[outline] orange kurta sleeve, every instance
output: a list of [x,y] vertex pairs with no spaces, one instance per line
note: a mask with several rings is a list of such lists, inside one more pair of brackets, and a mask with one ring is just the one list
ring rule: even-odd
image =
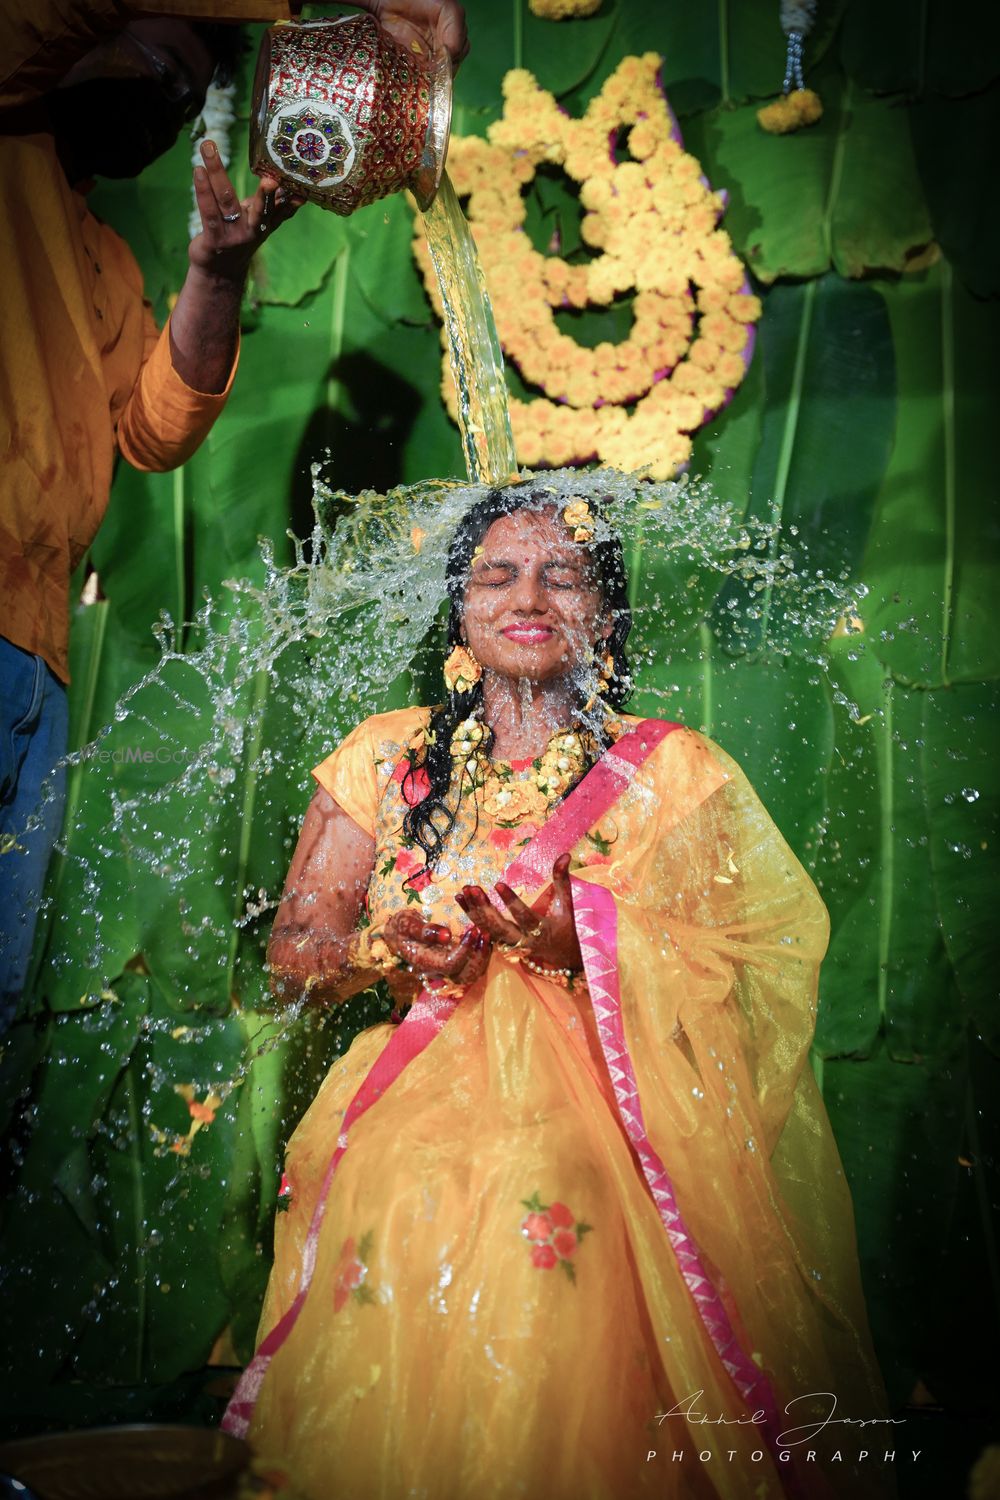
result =
[[148,307],[146,311],[146,348],[152,347],[135,387],[120,417],[117,432],[118,448],[124,458],[137,470],[162,472],[183,464],[198,448],[222,410],[231,389],[239,358],[238,348],[225,390],[217,394],[198,392],[187,385],[173,367],[170,348],[170,323],[159,334]]

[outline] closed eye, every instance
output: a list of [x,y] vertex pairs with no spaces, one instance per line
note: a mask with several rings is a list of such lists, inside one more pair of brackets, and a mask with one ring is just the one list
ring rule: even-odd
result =
[[569,589],[578,588],[582,581],[579,573],[576,569],[557,566],[543,569],[543,581],[546,585],[561,589]]
[[475,582],[486,586],[495,587],[509,583],[516,576],[517,570],[514,565],[500,560],[496,561],[485,560],[475,568],[472,575]]

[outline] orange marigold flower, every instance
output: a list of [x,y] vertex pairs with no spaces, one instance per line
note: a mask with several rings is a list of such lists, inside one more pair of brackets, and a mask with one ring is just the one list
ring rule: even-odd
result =
[[738,354],[728,351],[720,354],[714,372],[718,380],[728,389],[735,389],[741,382],[747,370],[743,358]]

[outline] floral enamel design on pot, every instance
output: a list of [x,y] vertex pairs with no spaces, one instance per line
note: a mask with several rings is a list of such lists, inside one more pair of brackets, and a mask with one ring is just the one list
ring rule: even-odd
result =
[[265,33],[258,60],[251,116],[250,163],[254,173],[275,175],[290,190],[342,215],[403,188],[410,188],[422,210],[434,199],[444,168],[451,118],[451,65],[446,53],[427,58],[405,50],[369,15],[278,25]]

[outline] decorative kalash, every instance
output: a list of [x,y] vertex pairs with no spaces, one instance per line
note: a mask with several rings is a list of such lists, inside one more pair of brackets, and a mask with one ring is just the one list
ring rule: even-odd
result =
[[275,174],[288,188],[341,215],[407,187],[423,210],[431,204],[441,180],[450,130],[452,79],[448,55],[403,49],[369,14],[351,17],[279,25],[269,29],[262,42],[255,79],[251,121],[250,162],[253,172]]

